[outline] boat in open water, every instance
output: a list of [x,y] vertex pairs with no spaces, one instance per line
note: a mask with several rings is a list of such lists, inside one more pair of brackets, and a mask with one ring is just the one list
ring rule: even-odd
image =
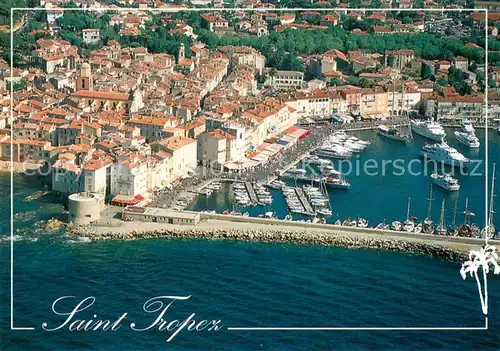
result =
[[480,142],[473,132],[471,133],[462,132],[458,131],[455,131],[454,134],[457,140],[458,141],[462,144],[470,148],[479,148],[480,146]]
[[450,146],[444,141],[440,142],[442,143],[428,144],[423,146],[420,152],[420,156],[427,160],[433,160],[437,162],[456,167],[466,167],[472,165],[474,162],[463,155],[454,148]]
[[460,186],[457,179],[453,178],[450,174],[440,175],[436,173],[435,173],[431,175],[431,180],[433,183],[446,190],[453,191],[458,191],[460,188]]

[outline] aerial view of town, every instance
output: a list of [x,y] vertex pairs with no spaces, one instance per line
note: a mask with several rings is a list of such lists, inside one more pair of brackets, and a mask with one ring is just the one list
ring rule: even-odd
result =
[[[0,188],[5,197],[5,234],[12,232],[12,240],[42,245],[48,234],[73,242],[135,241],[139,239],[211,239],[381,249],[462,262],[469,250],[500,239],[500,216],[496,216],[500,154],[500,1],[400,0],[188,0],[12,0],[0,7]],[[7,223],[11,200],[13,204],[13,224]]]

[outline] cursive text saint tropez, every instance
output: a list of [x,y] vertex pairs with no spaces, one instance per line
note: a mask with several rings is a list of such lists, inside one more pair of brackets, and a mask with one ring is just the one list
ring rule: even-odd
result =
[[[153,316],[153,321],[138,326],[135,322],[131,322],[127,325],[134,331],[139,332],[154,330],[170,332],[167,342],[172,341],[182,330],[199,332],[204,331],[219,331],[223,326],[221,320],[195,320],[195,313],[192,313],[183,320],[167,320],[167,312],[172,309],[174,302],[178,300],[187,300],[192,296],[160,296],[154,297],[145,302],[143,306],[143,311]],[[65,317],[59,324],[50,327],[47,322],[42,323],[42,329],[51,332],[66,329],[70,331],[116,331],[126,324],[124,320],[129,320],[128,316],[128,312],[122,313],[119,317],[114,320],[106,319],[98,319],[96,314],[92,315],[94,319],[80,319],[77,315],[94,305],[96,298],[92,296],[87,297],[77,303],[69,310],[62,311],[58,306],[63,300],[76,300],[75,296],[64,296],[55,300],[52,305],[52,310],[55,315]]]

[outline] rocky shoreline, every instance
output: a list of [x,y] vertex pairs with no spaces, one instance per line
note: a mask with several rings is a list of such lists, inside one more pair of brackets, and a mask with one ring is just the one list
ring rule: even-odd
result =
[[428,243],[367,236],[346,236],[319,232],[311,233],[281,229],[277,230],[245,229],[202,229],[198,228],[174,229],[163,229],[139,231],[133,230],[128,232],[112,231],[98,233],[86,227],[71,228],[69,234],[86,237],[94,241],[103,240],[129,240],[159,238],[188,239],[210,239],[275,243],[286,243],[308,245],[332,246],[348,248],[363,248],[402,252],[428,256],[453,261],[464,261],[467,257],[465,252],[451,249],[440,245],[435,245]]

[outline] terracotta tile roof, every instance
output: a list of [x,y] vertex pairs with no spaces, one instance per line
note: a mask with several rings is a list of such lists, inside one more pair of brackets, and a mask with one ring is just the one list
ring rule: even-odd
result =
[[72,93],[72,97],[73,96],[84,98],[93,98],[98,99],[109,100],[128,101],[129,99],[129,94],[113,92],[99,91],[91,91],[82,90]]

